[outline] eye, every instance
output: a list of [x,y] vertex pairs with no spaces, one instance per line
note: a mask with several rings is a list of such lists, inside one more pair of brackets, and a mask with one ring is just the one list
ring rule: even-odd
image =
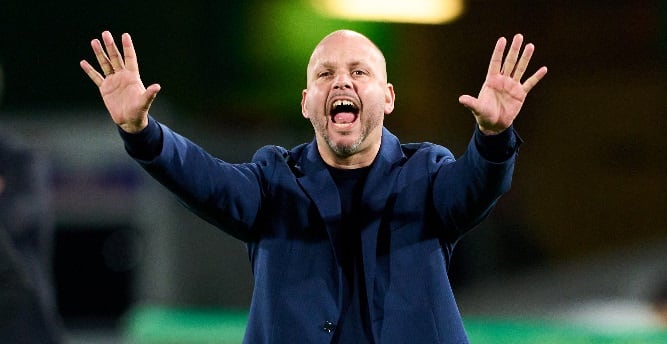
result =
[[367,74],[366,71],[362,70],[354,70],[352,73],[352,75],[357,76],[362,76]]
[[326,78],[331,76],[332,74],[332,72],[330,71],[323,71],[317,74],[318,78]]

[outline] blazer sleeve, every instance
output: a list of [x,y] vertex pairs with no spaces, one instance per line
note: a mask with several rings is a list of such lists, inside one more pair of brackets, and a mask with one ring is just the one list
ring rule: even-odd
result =
[[[453,229],[447,237],[448,241],[453,242],[487,217],[501,195],[510,189],[516,157],[521,140],[516,133],[512,126],[506,138],[496,138],[489,140],[481,140],[475,135],[482,135],[476,131],[469,143],[466,152],[456,161],[443,159],[442,163],[436,165],[435,175],[433,181],[433,196],[434,204],[446,228]],[[494,159],[500,156],[505,156],[504,160]]]
[[156,156],[149,160],[135,159],[150,175],[176,195],[180,202],[200,217],[235,237],[244,241],[252,240],[251,229],[259,211],[261,203],[261,165],[255,163],[231,164],[214,157],[190,140],[178,134],[162,124],[158,124],[162,132],[162,140],[161,149]]

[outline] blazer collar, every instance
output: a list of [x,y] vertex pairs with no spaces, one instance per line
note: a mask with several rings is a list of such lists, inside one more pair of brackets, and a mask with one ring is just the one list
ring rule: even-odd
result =
[[[304,145],[301,155],[294,151],[291,152],[292,159],[297,162],[294,167],[299,173],[297,180],[311,198],[316,204],[325,221],[336,214],[340,214],[340,200],[335,183],[318,151],[316,140],[312,139],[311,143]],[[390,173],[392,166],[405,158],[398,139],[385,128],[383,127],[380,150],[371,166],[364,190],[363,200],[378,199],[385,199],[389,188],[383,187],[378,188],[385,183],[384,176]],[[386,192],[375,193],[384,189]]]
[[[321,157],[317,148],[317,144],[315,138],[309,143],[297,148],[302,148],[291,152],[291,158],[297,162],[295,166],[299,172],[306,176],[313,174],[317,174],[320,170],[326,170],[327,166]],[[387,129],[383,127],[382,131],[381,144],[380,149],[373,163],[375,169],[377,160],[383,160],[391,165],[405,158],[398,138]]]

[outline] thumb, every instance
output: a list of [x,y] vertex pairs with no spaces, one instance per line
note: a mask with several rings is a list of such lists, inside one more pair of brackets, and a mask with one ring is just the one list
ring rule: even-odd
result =
[[149,100],[151,102],[155,99],[158,93],[161,89],[161,86],[158,84],[152,84],[146,88],[145,95],[148,101]]
[[477,103],[477,99],[469,95],[461,95],[458,100],[459,100],[459,103],[463,105],[467,108],[469,109],[473,109],[474,108],[476,103]]
[[161,89],[161,86],[158,84],[152,84],[147,88],[144,94],[145,100],[146,108],[149,108],[152,103]]

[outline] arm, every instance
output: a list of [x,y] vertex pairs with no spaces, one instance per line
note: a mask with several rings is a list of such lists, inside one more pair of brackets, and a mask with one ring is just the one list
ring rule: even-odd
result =
[[483,220],[491,210],[501,195],[510,189],[516,153],[521,142],[512,125],[520,110],[528,93],[547,73],[547,67],[542,67],[521,84],[521,80],[534,51],[534,47],[531,43],[526,45],[522,54],[519,55],[524,36],[516,34],[506,57],[503,63],[503,54],[506,44],[505,38],[498,39],[491,58],[485,81],[477,98],[467,95],[460,96],[459,102],[471,110],[476,120],[478,128],[464,155],[455,162],[442,166],[435,179],[434,202],[446,227],[455,229],[455,236],[449,239],[453,240]]
[[261,194],[259,178],[260,172],[256,164],[230,164],[215,158],[195,144],[149,118],[148,111],[160,88],[157,83],[145,88],[140,78],[136,54],[129,34],[122,34],[123,54],[122,57],[110,33],[106,31],[101,34],[107,52],[98,39],[92,40],[91,45],[103,74],[98,73],[86,60],[80,61],[80,66],[99,89],[106,107],[112,119],[119,127],[128,153],[150,174],[171,191],[190,209],[204,219],[242,240],[250,240],[248,229],[252,226],[261,202]]
[[447,240],[452,242],[485,219],[501,196],[510,189],[516,156],[521,140],[512,127],[496,135],[485,135],[477,128],[469,143],[466,152],[455,161],[450,160],[440,165],[434,179],[433,190],[433,198],[435,206],[445,227],[452,230],[445,233]]
[[138,163],[156,180],[177,196],[186,207],[200,217],[231,235],[244,241],[252,240],[254,235],[251,231],[262,203],[262,174],[261,162],[238,164],[231,164],[214,157],[193,142],[151,119],[147,128],[162,134],[162,147],[158,155],[149,160],[137,159]]

